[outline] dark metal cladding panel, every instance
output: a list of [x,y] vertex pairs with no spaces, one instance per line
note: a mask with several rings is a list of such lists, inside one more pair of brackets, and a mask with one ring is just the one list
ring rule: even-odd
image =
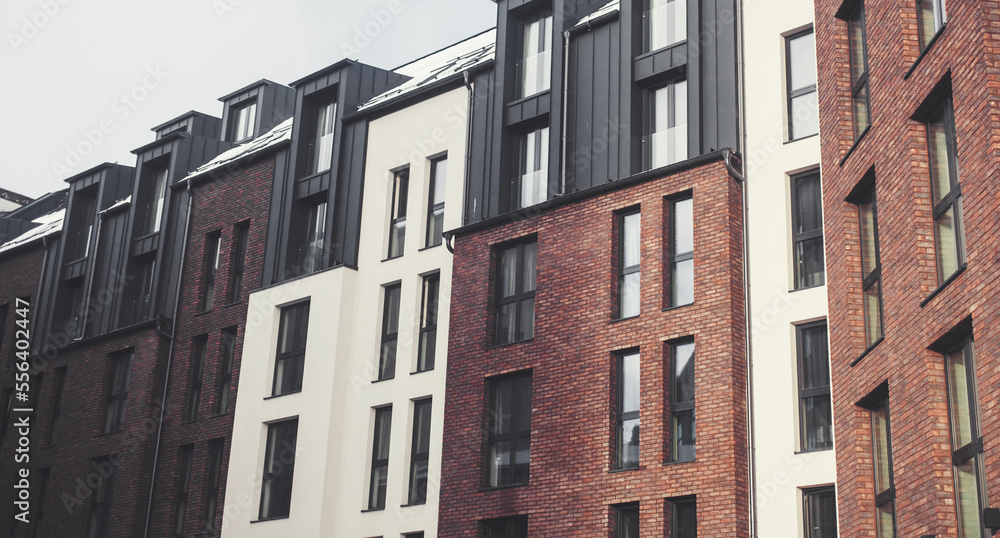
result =
[[284,262],[283,254],[286,249],[277,248],[281,237],[280,223],[285,212],[283,205],[284,200],[285,184],[288,180],[288,176],[286,167],[288,162],[288,149],[283,149],[274,154],[275,161],[274,178],[270,195],[264,255],[264,261],[260,281],[251,289],[256,289],[276,282],[275,276],[280,263]]
[[463,214],[463,225],[482,220],[490,201],[489,186],[494,179],[491,175],[493,168],[493,150],[499,147],[493,136],[494,115],[495,71],[491,70],[476,75],[473,80],[473,97],[469,120],[470,124],[468,167],[466,182],[465,206]]
[[728,147],[741,151],[742,147],[739,131],[739,91],[737,55],[736,0],[717,0],[718,10],[717,26],[721,30],[717,33],[718,61],[719,66],[717,75],[718,93],[718,131],[717,150]]
[[92,327],[95,334],[109,332],[118,326],[121,296],[127,279],[125,275],[125,262],[128,252],[127,238],[128,212],[122,211],[106,217],[103,221],[95,263],[95,270],[92,294],[95,305],[101,305],[96,308],[98,316]]
[[37,314],[34,322],[36,327],[41,328],[41,333],[48,336],[40,343],[37,339],[32,344],[32,351],[36,352],[54,347],[63,347],[72,340],[65,335],[53,335],[52,324],[55,312],[56,291],[59,287],[58,273],[56,261],[62,248],[61,236],[49,236],[45,245],[46,253],[46,258],[41,277],[40,296],[32,298]]
[[181,253],[185,239],[185,224],[190,196],[186,189],[168,190],[167,195],[171,206],[165,211],[165,221],[160,233],[160,243],[158,255],[157,280],[157,298],[154,303],[156,313],[169,318],[173,315],[177,287],[179,283],[181,267]]
[[337,202],[332,217],[336,219],[333,223],[334,236],[333,261],[356,267],[357,263],[360,237],[361,209],[364,181],[364,161],[367,133],[367,122],[362,121],[350,125],[346,130],[343,148],[344,156],[343,167],[338,176],[336,198]]

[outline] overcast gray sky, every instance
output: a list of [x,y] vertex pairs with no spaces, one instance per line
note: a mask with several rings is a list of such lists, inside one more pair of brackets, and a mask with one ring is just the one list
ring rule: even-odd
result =
[[33,197],[65,187],[64,179],[106,161],[135,166],[131,150],[153,140],[152,127],[192,109],[221,117],[222,105],[218,98],[262,78],[286,84],[347,57],[390,69],[496,25],[496,3],[488,0],[161,0],[5,0],[0,3],[0,22],[6,38],[0,48],[0,103],[4,127],[0,132],[0,187]]

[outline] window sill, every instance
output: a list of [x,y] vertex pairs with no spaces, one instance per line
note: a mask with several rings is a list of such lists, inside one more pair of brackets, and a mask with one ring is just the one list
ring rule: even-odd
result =
[[860,144],[861,142],[871,129],[873,124],[871,122],[865,129],[855,140],[843,158],[839,161],[838,166],[842,167],[848,159],[850,157]]
[[415,375],[423,373],[430,372],[434,371],[433,367],[429,369],[418,371],[410,372],[409,375]]
[[202,317],[213,312],[213,310],[203,310],[196,313],[195,313],[193,317],[196,318]]
[[253,524],[266,522],[280,520],[290,519],[290,516],[282,516],[278,517],[266,518],[263,519],[251,520],[250,523]]
[[622,318],[614,318],[609,321],[609,323],[616,323],[623,322],[636,319],[639,318],[639,315],[633,315],[635,316],[631,316]]
[[388,257],[381,260],[382,264],[383,263],[393,260],[399,259],[403,257],[402,253],[401,255],[394,256],[392,257]]
[[799,288],[790,289],[787,293],[793,293],[798,292],[815,289],[824,287],[826,285],[824,280],[824,283],[818,284],[811,286]]
[[392,380],[394,379],[394,376],[390,376],[392,377],[388,377],[380,379],[372,380],[371,383],[373,384],[380,383]]
[[301,390],[274,395],[268,396],[263,398],[265,401],[283,397],[296,394],[299,394],[303,391],[300,389]]
[[531,342],[535,339],[533,337],[528,339],[514,342],[500,344],[496,344],[486,347],[486,350],[489,351],[497,349],[516,345]]
[[693,463],[697,460],[668,461],[665,461],[661,464],[664,466],[676,465]]
[[625,473],[629,472],[640,471],[642,467],[636,466],[637,467],[618,469],[612,469],[606,472],[609,474],[614,474]]
[[947,22],[944,22],[928,43],[926,47],[921,52],[918,57],[904,75],[903,78],[904,81],[909,79],[923,59],[929,52],[933,46],[947,27]]
[[491,492],[517,488],[521,487],[525,487],[529,485],[528,483],[523,483],[519,484],[515,484],[500,486],[492,486],[482,487],[479,489],[479,493],[487,493]]
[[963,273],[967,267],[967,263],[963,263],[960,267],[926,298],[918,305],[922,308],[940,294],[940,293]]
[[786,140],[782,145],[786,145],[794,143],[800,141],[805,140],[819,136],[819,132],[812,134],[793,139]]
[[801,450],[793,452],[794,455],[800,455],[820,453],[825,452],[829,452],[834,450],[833,446],[826,448],[811,449]]
[[426,501],[422,501],[424,502],[417,502],[404,504],[400,505],[402,509],[403,508],[426,505]]
[[675,310],[694,305],[694,302],[685,304],[667,307],[666,307],[661,310],[662,312],[666,312]]
[[242,304],[242,300],[237,300],[237,301],[223,305],[223,308],[226,309]]
[[361,510],[360,513],[367,513],[383,511],[386,509],[383,507],[381,508],[370,508]]
[[858,364],[861,360],[871,353],[880,343],[884,341],[885,337],[883,333],[883,335],[864,351],[855,359],[851,362],[849,366],[853,367]]
[[418,248],[418,252],[421,252],[433,249],[439,247],[443,245],[443,242],[435,245],[426,246],[419,249]]

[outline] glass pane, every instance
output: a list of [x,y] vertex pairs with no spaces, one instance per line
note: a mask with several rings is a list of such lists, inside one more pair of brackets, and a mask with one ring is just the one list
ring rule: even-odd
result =
[[822,198],[820,177],[818,173],[814,173],[794,178],[796,199],[794,211],[795,215],[796,227],[795,232],[800,233],[823,229]]
[[956,450],[973,442],[978,436],[974,435],[973,430],[968,381],[968,369],[975,367],[967,358],[964,347],[946,355],[950,420],[952,432],[952,449]]
[[428,225],[426,244],[428,247],[432,246],[441,245],[442,240],[444,209],[440,208],[441,209],[434,209],[430,216],[430,221]]
[[512,483],[517,484],[527,483],[528,479],[530,462],[530,440],[527,438],[519,438],[514,441],[514,455],[513,459],[514,463],[512,470]]
[[421,460],[413,463],[413,467],[411,471],[411,476],[409,502],[412,504],[426,502],[426,497],[428,473],[428,460]]
[[650,168],[657,168],[687,159],[687,98],[686,81],[681,80],[658,89],[653,94],[653,125],[646,146],[649,152]]
[[382,343],[380,353],[380,357],[378,379],[389,379],[394,377],[396,357],[397,347],[397,339],[391,339]]
[[791,123],[790,139],[795,140],[818,133],[818,111],[817,92],[813,91],[806,94],[791,98],[791,108],[790,112],[791,118]]
[[497,309],[497,318],[496,341],[497,345],[515,342],[515,332],[517,327],[515,321],[516,303],[501,304]]
[[695,398],[694,356],[695,348],[694,343],[687,343],[675,346],[674,351],[674,381],[672,387],[674,391],[672,401],[676,403],[690,402],[694,402]]
[[614,538],[638,538],[640,525],[639,514],[639,509],[637,505],[632,507],[622,508],[617,509],[617,530]]
[[957,511],[959,518],[959,536],[966,538],[975,538],[982,535],[980,517],[981,511],[979,499],[979,487],[977,458],[972,458],[954,468],[955,476]]
[[623,276],[620,280],[620,299],[620,307],[619,318],[626,318],[639,315],[640,309],[640,273],[634,272]]
[[397,285],[385,288],[384,320],[383,334],[393,334],[398,332],[399,313],[400,305],[400,286]]
[[675,526],[677,533],[673,538],[696,538],[697,534],[697,528],[696,505],[694,501],[680,502],[674,504],[673,516],[675,517]]
[[510,473],[511,443],[508,441],[499,441],[491,444],[489,458],[489,480],[488,484],[491,486],[500,486],[510,484]]
[[391,424],[391,408],[376,410],[376,417],[373,447],[374,445],[373,454],[374,458],[380,460],[388,459],[389,455],[389,447]]
[[959,266],[958,245],[957,241],[958,233],[955,216],[955,206],[951,206],[935,220],[936,259],[937,258],[938,279],[939,285],[957,271]]
[[673,218],[673,254],[693,252],[693,203],[691,198],[677,201],[672,204]]
[[693,303],[693,260],[687,260],[674,264],[672,278],[672,292],[673,306],[679,306]]
[[862,262],[862,276],[866,277],[874,271],[877,262],[876,227],[874,210],[875,208],[874,203],[869,199],[859,205],[860,235]]
[[695,458],[695,420],[694,411],[684,411],[673,414],[673,424],[672,433],[673,445],[673,461],[693,461]]
[[552,16],[547,16],[530,22],[524,25],[521,58],[516,67],[519,74],[520,90],[517,97],[529,96],[550,89],[551,57],[552,25]]
[[797,289],[812,287],[822,285],[825,278],[824,255],[824,246],[822,237],[797,242],[795,246],[796,262],[797,266]]
[[815,42],[814,33],[810,32],[790,40],[788,48],[789,87],[789,91],[799,90],[816,84],[816,73]]
[[800,368],[801,388],[806,389],[824,387],[828,387],[830,383],[829,376],[828,346],[826,325],[801,329],[799,333],[801,340],[800,344],[802,354]]
[[417,371],[423,371],[432,370],[435,364],[436,346],[436,339],[437,335],[436,330],[429,330],[421,333],[420,337],[418,363]]
[[654,51],[682,41],[686,39],[686,0],[650,0],[649,9],[646,14],[647,51]]
[[431,420],[431,406],[430,402],[423,402],[415,405],[414,424],[414,452],[418,454],[427,454],[429,451]]
[[369,503],[369,508],[385,508],[385,501],[388,472],[388,467],[382,467],[374,468],[372,472],[372,476]]
[[808,523],[808,533],[807,538],[837,538],[838,534],[837,527],[836,498],[833,489],[824,491],[809,493],[807,497]]
[[631,213],[633,214],[624,215],[622,219],[622,267],[629,267],[639,265],[640,261],[640,213]]
[[495,382],[493,393],[493,402],[492,406],[493,414],[491,418],[491,433],[498,434],[512,432],[513,412],[512,406],[513,402],[513,384],[511,379],[504,380]]
[[888,490],[892,485],[892,470],[890,466],[888,420],[885,406],[871,411],[873,452],[873,460],[875,483],[875,494]]
[[866,70],[865,61],[865,44],[863,3],[859,5],[849,21],[849,47],[851,67],[851,77],[852,85],[855,84]]
[[950,169],[948,143],[949,134],[945,114],[947,104],[941,106],[932,116],[927,123],[928,152],[932,191],[932,201],[935,206],[942,201],[951,190],[950,179]]
[[433,194],[430,201],[432,205],[445,202],[446,186],[447,180],[447,159],[439,159],[433,163],[432,173],[433,177],[433,181],[432,188]]
[[619,469],[638,467],[639,461],[639,419],[631,419],[622,422],[619,434],[618,460],[617,465]]
[[502,251],[500,254],[498,296],[502,298],[511,296],[515,294],[517,263],[517,247],[512,247]]
[[406,222],[405,218],[394,221],[391,225],[390,232],[388,258],[392,258],[402,256],[405,244]]
[[871,287],[864,291],[864,310],[865,320],[866,342],[867,346],[871,346],[883,336],[881,313],[881,302],[879,293],[880,281],[876,280]]
[[298,305],[284,308],[281,313],[281,332],[279,336],[279,340],[278,353],[286,353],[304,349],[306,341],[308,322],[308,315],[309,307],[308,303]]
[[803,450],[823,450],[833,448],[831,400],[828,395],[802,399],[800,408],[801,426],[803,433]]
[[519,307],[520,311],[518,316],[519,320],[518,335],[517,339],[520,341],[531,339],[533,336],[534,314],[534,298],[529,298],[519,302]]
[[634,353],[622,356],[620,360],[621,368],[620,380],[621,384],[621,412],[625,413],[639,410],[640,400],[640,362],[638,353]]
[[878,534],[879,538],[895,538],[896,535],[894,521],[894,502],[891,501],[881,506],[877,507],[878,529]]
[[943,6],[941,0],[917,0],[917,15],[918,19],[920,46],[921,50],[925,49],[943,23]]
[[533,242],[524,245],[523,250],[523,258],[521,263],[522,275],[521,292],[532,291],[536,289],[536,276],[537,254],[537,243]]
[[855,139],[861,136],[862,132],[870,125],[868,95],[868,84],[866,82],[854,97],[853,101],[854,123],[854,133]]
[[513,429],[517,431],[530,431],[531,409],[531,376],[520,376],[513,379],[514,396],[516,400],[516,404],[514,408],[513,423]]

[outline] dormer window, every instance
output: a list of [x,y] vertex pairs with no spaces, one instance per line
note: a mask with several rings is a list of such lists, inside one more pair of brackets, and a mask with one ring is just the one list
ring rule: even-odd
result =
[[165,190],[168,174],[168,168],[165,162],[161,165],[144,163],[138,191],[138,201],[136,209],[136,221],[138,225],[138,237],[158,232],[160,227],[164,205]]
[[233,106],[230,111],[229,122],[227,133],[228,140],[236,143],[241,142],[254,137],[255,131],[257,104],[255,100]]
[[652,52],[670,46],[685,40],[687,19],[686,12],[686,0],[647,0],[647,9],[644,15],[644,28],[646,40],[646,52]]
[[515,185],[517,193],[517,208],[524,208],[546,201],[548,193],[548,162],[549,130],[547,126],[523,133],[520,137],[519,160],[519,172]]
[[307,120],[305,124],[306,142],[306,175],[312,175],[329,170],[332,164],[333,147],[336,113],[336,101],[332,98],[315,100],[307,112]]
[[524,98],[550,89],[551,76],[552,14],[546,13],[527,20],[523,25],[520,47],[520,54],[517,66],[519,87],[517,93],[517,98]]
[[649,133],[645,145],[648,168],[653,169],[669,165],[687,159],[687,89],[686,80],[680,79],[652,91],[650,97],[650,120]]
[[67,255],[65,259],[69,262],[86,258],[89,252],[94,219],[96,211],[97,193],[95,188],[91,187],[85,190],[80,190],[75,194],[70,224]]

